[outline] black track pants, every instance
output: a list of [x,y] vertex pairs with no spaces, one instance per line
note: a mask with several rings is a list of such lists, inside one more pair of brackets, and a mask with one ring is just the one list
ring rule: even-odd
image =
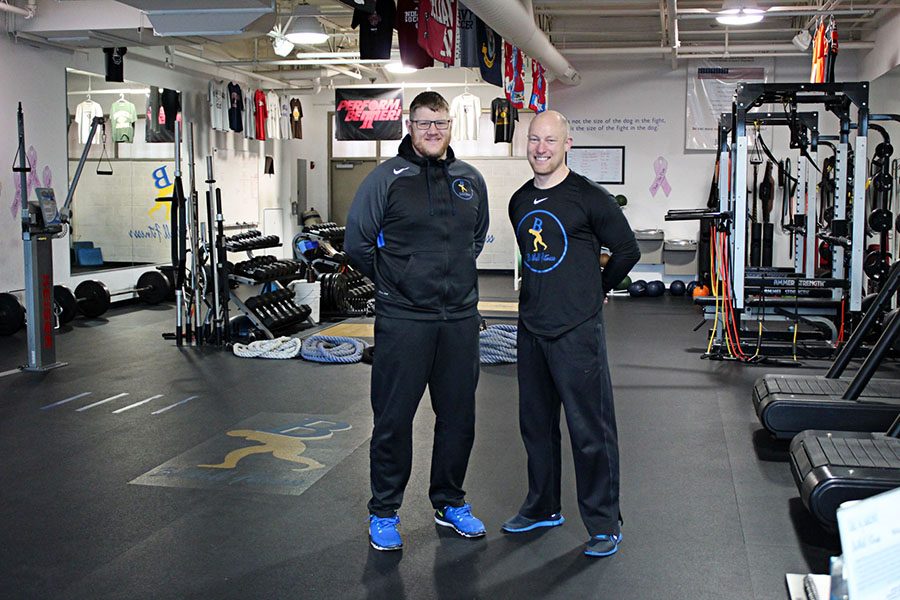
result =
[[534,337],[520,322],[518,329],[518,370],[520,427],[528,458],[528,493],[519,513],[530,518],[541,518],[560,511],[560,406],[564,407],[572,445],[580,513],[590,535],[605,533],[610,534],[619,532],[619,457],[612,389],[607,360],[603,317],[600,313],[557,339]]
[[371,386],[371,398],[374,415],[374,426],[370,448],[370,468],[372,497],[368,505],[370,512],[381,517],[392,516],[400,507],[411,470],[413,441],[412,436],[413,419],[427,384],[436,416],[429,495],[434,507],[461,506],[464,502],[465,493],[462,487],[474,438],[475,408],[475,391],[479,374],[479,317],[473,317],[451,321],[423,321],[377,317],[375,325],[375,347]]

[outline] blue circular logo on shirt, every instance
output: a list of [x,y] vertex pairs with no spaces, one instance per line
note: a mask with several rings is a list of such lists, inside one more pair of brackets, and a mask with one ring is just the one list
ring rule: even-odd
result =
[[546,210],[536,210],[528,213],[520,220],[516,228],[516,235],[522,256],[524,266],[535,273],[545,273],[553,270],[561,264],[567,252],[568,240],[565,230],[556,216]]
[[456,178],[453,182],[451,187],[456,195],[463,200],[467,201],[472,199],[474,195],[473,187],[470,181],[464,178]]

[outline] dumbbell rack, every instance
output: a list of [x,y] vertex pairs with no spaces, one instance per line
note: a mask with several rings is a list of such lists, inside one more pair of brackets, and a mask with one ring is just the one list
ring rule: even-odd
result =
[[[229,274],[230,281],[250,286],[281,286],[284,279],[296,279],[303,276],[304,265],[296,261],[278,260],[271,256],[254,257],[251,251],[281,246],[278,236],[261,236],[260,232],[252,230],[225,240],[225,248],[229,251],[245,251],[250,259],[235,264]],[[269,339],[276,337],[276,331],[300,324],[309,319],[312,310],[306,305],[298,306],[293,303],[293,292],[282,287],[242,300],[231,289],[228,293],[231,301]]]

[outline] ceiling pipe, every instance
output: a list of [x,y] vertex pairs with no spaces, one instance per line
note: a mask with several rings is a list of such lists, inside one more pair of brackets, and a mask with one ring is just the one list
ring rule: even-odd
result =
[[474,13],[503,38],[520,49],[528,56],[540,62],[544,69],[562,82],[571,85],[579,85],[581,76],[538,27],[519,0],[466,0],[466,7]]
[[[678,48],[678,57],[693,57],[699,54],[714,54],[719,57],[724,56],[738,56],[738,53],[755,53],[755,55],[776,53],[780,56],[807,55],[808,53],[796,53],[796,47],[789,43],[781,44],[742,44],[687,46],[683,45]],[[667,47],[650,46],[646,47],[590,48],[568,48],[564,51],[569,55],[598,56],[639,55],[662,55],[667,54],[672,50]],[[862,41],[860,42],[845,42],[841,44],[841,50],[871,50],[875,46],[874,42]]]
[[0,2],[0,11],[11,13],[24,17],[26,19],[30,19],[35,16],[36,4],[35,0],[29,0],[28,4],[26,8],[21,8],[4,2]]
[[[257,80],[264,81],[280,85],[284,85],[284,81],[265,76],[261,76],[251,71],[229,66],[228,69],[232,71]],[[173,50],[173,54],[176,56],[204,64],[212,65],[218,67],[221,65],[215,61],[198,56],[179,50]]]

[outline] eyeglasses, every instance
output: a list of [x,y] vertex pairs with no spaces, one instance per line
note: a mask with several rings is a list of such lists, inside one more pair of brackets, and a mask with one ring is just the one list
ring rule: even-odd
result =
[[410,120],[411,123],[414,123],[417,129],[422,131],[426,131],[430,128],[432,124],[439,130],[447,130],[450,126],[451,120],[444,119],[442,120]]

